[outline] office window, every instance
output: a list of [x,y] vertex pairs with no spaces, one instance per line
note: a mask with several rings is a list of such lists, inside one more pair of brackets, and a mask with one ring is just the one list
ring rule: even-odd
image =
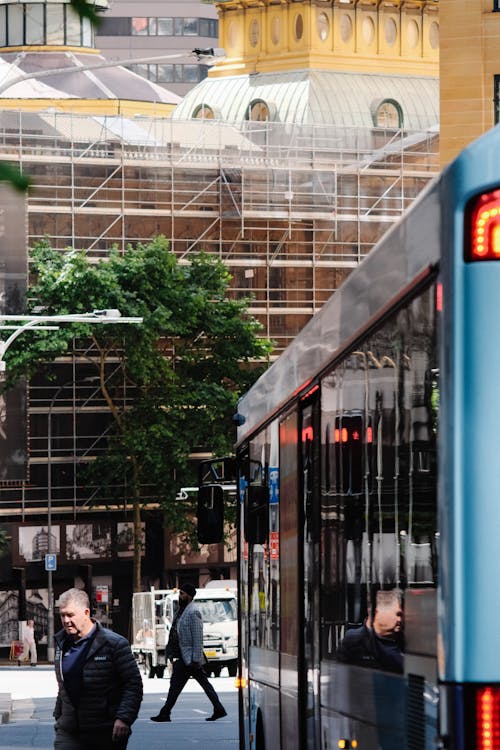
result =
[[157,35],[173,36],[173,18],[157,18]]
[[198,31],[198,19],[194,18],[185,18],[184,21],[183,34],[187,36],[197,36],[199,32]]
[[98,29],[99,36],[127,36],[132,35],[132,19],[128,17],[118,17],[108,18],[104,17]]
[[174,78],[173,73],[173,66],[170,64],[159,64],[156,66],[150,66],[152,67],[156,67],[156,81],[160,83],[169,83],[173,82]]
[[[25,5],[26,35],[26,45],[37,44],[42,45],[44,42],[44,6],[41,4],[30,3]],[[80,36],[78,32],[78,40],[75,44],[80,44]],[[79,32],[79,23],[78,25],[78,30]],[[72,44],[72,42],[67,43]]]
[[0,47],[3,47],[7,45],[7,36],[6,29],[7,31],[6,20],[7,10],[6,6],[0,6]]
[[144,17],[136,17],[132,19],[132,35],[148,35],[149,19]]
[[218,24],[217,20],[207,19],[187,18],[141,17],[125,18],[116,17],[112,18],[104,18],[98,32],[99,36],[127,36],[131,35],[144,36],[202,36],[216,39],[218,35]]
[[47,36],[46,43],[49,45],[61,45],[65,43],[64,34],[64,6],[61,5],[50,4],[46,6],[46,20]]
[[68,5],[66,8],[66,44],[73,46],[79,46],[82,44],[81,33],[81,24],[80,17],[72,7]]
[[24,5],[8,5],[8,42],[9,46],[23,45],[23,37]]

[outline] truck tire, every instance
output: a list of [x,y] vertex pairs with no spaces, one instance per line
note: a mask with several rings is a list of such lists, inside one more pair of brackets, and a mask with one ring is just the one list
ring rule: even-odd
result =
[[221,665],[213,665],[212,668],[212,670],[214,677],[219,677],[221,673],[222,667]]
[[156,669],[152,664],[152,658],[151,654],[145,654],[144,661],[144,672],[146,676],[150,679],[154,678]]
[[163,679],[166,666],[164,665],[157,665],[156,670],[156,675],[158,679]]
[[230,677],[236,677],[237,675],[237,669],[238,669],[236,660],[235,662],[230,662],[228,665],[228,673]]

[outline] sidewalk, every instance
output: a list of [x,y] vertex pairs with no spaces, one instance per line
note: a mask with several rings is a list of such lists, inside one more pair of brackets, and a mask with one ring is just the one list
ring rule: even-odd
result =
[[[149,719],[156,714],[164,701],[170,682],[168,678],[158,679],[149,679],[143,676],[144,697],[138,719],[133,726],[133,733],[127,750],[164,750],[168,745],[168,750],[197,750],[201,747],[208,747],[212,750],[237,750],[239,744],[238,735],[238,693],[233,679],[226,676],[210,679],[220,697],[228,713],[227,717],[211,724],[204,723],[212,710],[210,703],[195,680],[189,680],[176,705],[172,724],[156,724]],[[0,749],[5,750],[26,750],[35,747],[39,750],[53,750],[54,721],[52,716],[57,689],[53,665],[42,664],[36,667],[0,666],[0,694],[7,694],[12,704],[8,723],[0,724]]]

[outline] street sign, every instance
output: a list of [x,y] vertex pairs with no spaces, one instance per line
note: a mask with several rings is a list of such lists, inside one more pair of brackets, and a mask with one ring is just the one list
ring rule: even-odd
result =
[[109,603],[109,591],[107,585],[96,585],[96,603]]
[[45,554],[45,570],[48,571],[55,571],[57,568],[57,555],[55,554]]

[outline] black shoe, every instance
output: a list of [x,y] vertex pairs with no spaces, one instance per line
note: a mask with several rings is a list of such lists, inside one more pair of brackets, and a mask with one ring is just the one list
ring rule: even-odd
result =
[[159,714],[156,716],[150,717],[150,720],[157,722],[171,722],[171,720],[170,715],[163,714]]
[[221,709],[213,711],[215,712],[211,716],[206,718],[205,720],[208,721],[215,721],[228,715],[224,708]]

